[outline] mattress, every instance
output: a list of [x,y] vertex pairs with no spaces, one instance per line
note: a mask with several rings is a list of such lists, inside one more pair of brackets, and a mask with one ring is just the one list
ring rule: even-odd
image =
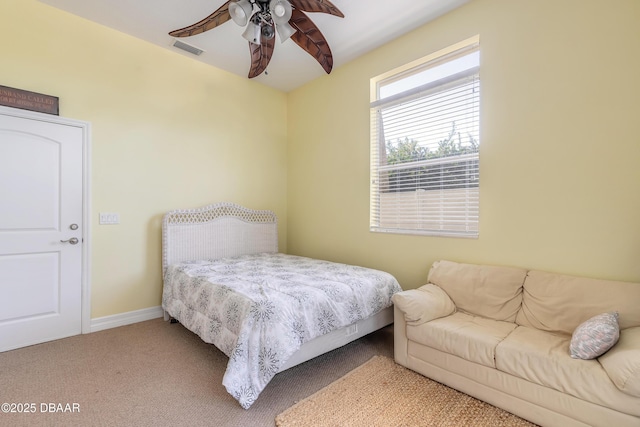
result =
[[184,262],[167,266],[163,294],[163,308],[173,317],[208,343],[214,344],[230,358],[222,383],[227,390],[245,409],[250,407],[267,384],[286,362],[305,342],[374,315],[392,304],[390,297],[401,289],[396,279],[388,273],[367,268],[278,253],[260,253],[220,259]]

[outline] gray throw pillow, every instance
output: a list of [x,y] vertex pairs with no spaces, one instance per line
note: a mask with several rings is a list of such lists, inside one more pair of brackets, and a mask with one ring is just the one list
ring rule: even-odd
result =
[[570,345],[571,358],[584,359],[593,359],[603,354],[616,344],[619,339],[619,333],[618,312],[610,312],[594,316],[578,326],[573,333]]

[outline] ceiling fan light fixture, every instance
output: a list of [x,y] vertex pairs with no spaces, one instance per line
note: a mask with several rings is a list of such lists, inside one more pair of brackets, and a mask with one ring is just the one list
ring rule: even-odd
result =
[[245,26],[249,21],[253,12],[253,5],[247,0],[239,0],[230,2],[228,7],[229,13],[232,19],[237,25],[241,26]]
[[288,22],[284,22],[286,23],[276,25],[276,30],[279,36],[281,43],[283,43],[293,35],[296,31],[296,29],[291,26]]
[[262,26],[253,22],[249,22],[245,30],[242,35],[245,39],[254,44],[261,44],[262,40]]
[[275,35],[275,30],[273,25],[265,24],[267,25],[262,25],[261,30],[262,39],[267,40],[268,40],[272,39]]
[[291,18],[292,14],[292,7],[288,0],[271,0],[269,6],[269,10],[273,20],[277,25],[283,24],[287,24]]

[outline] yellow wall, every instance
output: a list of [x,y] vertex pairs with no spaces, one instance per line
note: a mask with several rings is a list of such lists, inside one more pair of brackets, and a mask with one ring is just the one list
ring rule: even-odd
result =
[[[383,269],[395,274],[406,289],[423,284],[430,263],[442,258],[468,262],[514,265],[589,276],[640,281],[640,137],[635,124],[640,116],[640,25],[640,3],[635,0],[598,1],[594,0],[477,0],[287,95],[31,0],[4,0],[0,6],[0,84],[60,97],[61,115],[92,123],[92,318],[160,305],[161,288],[160,259],[160,219],[165,210],[227,200],[255,208],[274,209],[280,220],[280,250]],[[369,78],[479,33],[482,56],[481,226],[478,240],[374,234],[368,231],[369,183]],[[98,212],[120,212],[120,226],[98,225]],[[243,111],[251,99],[262,113],[247,126]]]
[[[595,277],[640,281],[640,79],[640,3],[636,0],[534,0],[474,0],[463,7],[334,71],[333,75],[321,78],[289,94],[288,229],[288,252],[381,268],[394,274],[406,289],[424,284],[430,263],[438,259],[517,266]],[[480,237],[476,240],[369,233],[369,78],[478,34],[481,40],[481,186]]]
[[[90,122],[92,126],[92,318],[161,305],[161,216],[167,210],[200,206],[219,201],[232,201],[254,208],[275,210],[280,222],[280,248],[286,251],[286,94],[200,63],[191,59],[106,28],[32,0],[3,0],[0,6],[0,85],[59,96],[61,116]],[[98,225],[98,212],[119,212],[121,225]],[[243,109],[251,102],[261,115],[249,123]]]

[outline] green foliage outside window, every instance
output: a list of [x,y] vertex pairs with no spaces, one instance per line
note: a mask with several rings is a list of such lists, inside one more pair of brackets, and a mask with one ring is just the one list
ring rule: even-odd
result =
[[[388,173],[388,191],[391,192],[441,189],[446,188],[463,188],[478,187],[478,159],[477,157],[457,162],[448,162],[441,164],[432,164],[428,166],[417,166],[413,168],[406,168]],[[426,160],[447,158],[469,154],[478,153],[479,143],[472,135],[468,133],[465,143],[461,133],[457,131],[455,121],[448,135],[445,139],[438,142],[437,149],[432,151],[429,147],[419,145],[417,141],[406,137],[395,142],[387,141],[386,146],[387,165],[402,164]]]

